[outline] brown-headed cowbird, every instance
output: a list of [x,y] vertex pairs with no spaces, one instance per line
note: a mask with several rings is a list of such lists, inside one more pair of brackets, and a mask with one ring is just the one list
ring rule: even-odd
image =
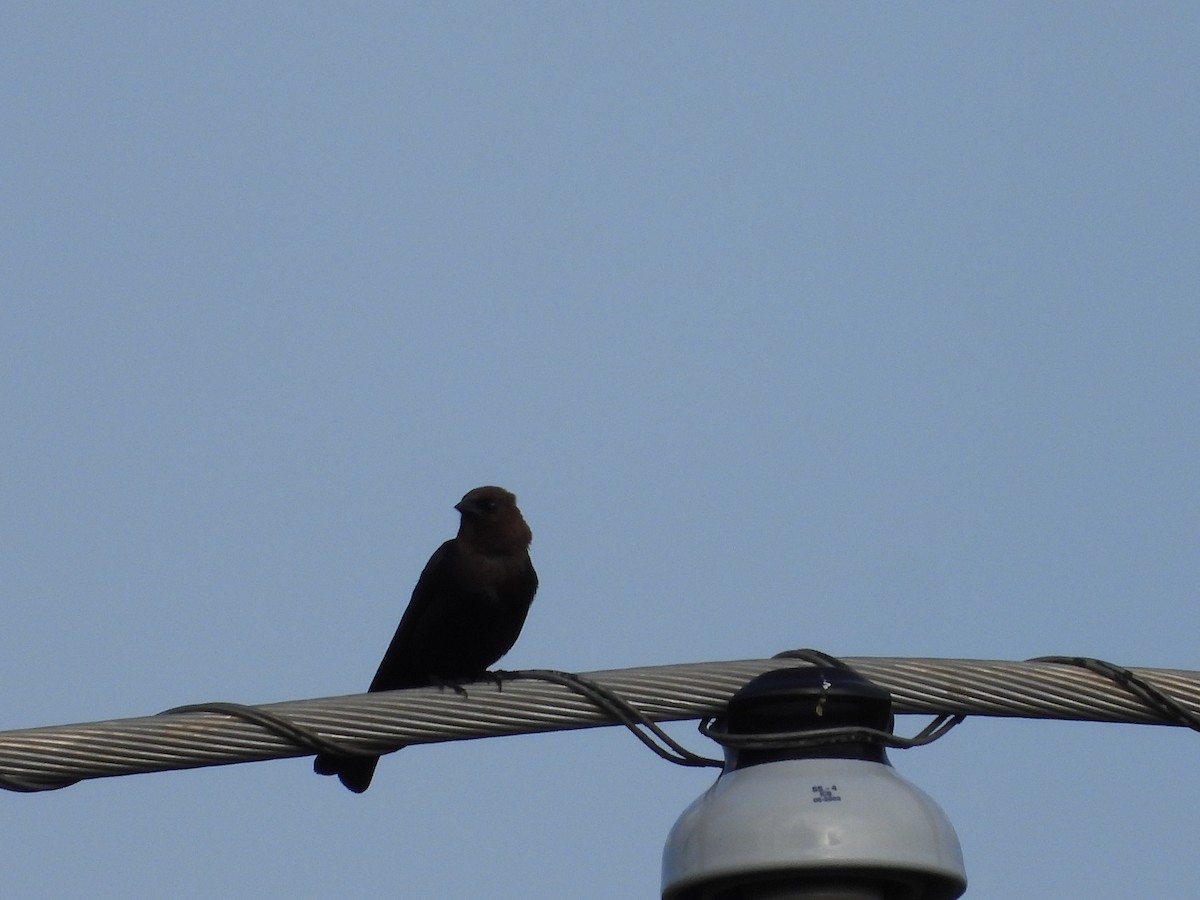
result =
[[[367,691],[373,692],[446,683],[478,678],[513,646],[521,630],[539,582],[527,551],[533,534],[519,511],[514,494],[493,485],[471,489],[455,507],[462,515],[457,536],[443,543],[426,564],[391,642]],[[317,774],[337,774],[345,787],[358,794],[368,789],[379,758],[358,758],[318,755],[313,765]]]

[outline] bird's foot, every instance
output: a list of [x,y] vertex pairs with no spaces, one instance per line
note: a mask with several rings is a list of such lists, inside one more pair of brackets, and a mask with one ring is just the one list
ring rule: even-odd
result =
[[470,697],[464,685],[471,683],[474,679],[445,679],[434,677],[429,677],[430,684],[442,690],[449,688],[465,699]]
[[503,689],[503,684],[505,680],[513,680],[515,677],[515,673],[507,670],[489,670],[482,673],[480,677],[480,681],[494,682],[501,693]]

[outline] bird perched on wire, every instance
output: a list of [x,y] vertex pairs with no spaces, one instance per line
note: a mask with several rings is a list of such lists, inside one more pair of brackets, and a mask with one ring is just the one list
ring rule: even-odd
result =
[[[470,490],[454,508],[462,515],[457,536],[441,545],[426,564],[390,644],[367,691],[374,692],[476,679],[511,648],[520,634],[539,582],[527,550],[533,535],[516,504],[516,496],[501,487],[485,486]],[[321,755],[317,755],[313,768],[318,774],[338,775],[343,785],[357,794],[368,789],[379,759]]]

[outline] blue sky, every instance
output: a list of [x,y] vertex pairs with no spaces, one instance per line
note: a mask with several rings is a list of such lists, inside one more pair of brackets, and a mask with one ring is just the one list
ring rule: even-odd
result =
[[[602,668],[760,657],[803,645],[842,655],[1022,658],[1051,653],[1096,655],[1127,665],[1197,668],[1200,520],[1200,264],[1197,252],[1200,16],[1192,4],[350,4],[11,4],[1,13],[0,404],[3,729],[122,717],[205,700],[260,702],[348,693],[366,686],[428,554],[457,527],[452,506],[469,487],[494,482],[514,490],[531,525],[542,588],[508,667]],[[656,896],[661,846],[674,819],[713,775],[665,765],[618,729],[415,748],[385,760],[369,794],[353,797],[300,760],[94,781],[54,794],[1,796],[5,896],[375,896],[599,898]],[[1192,897],[1198,735],[1174,729],[978,719],[893,762],[946,808],[963,844],[973,896]],[[711,753],[689,725],[674,732]]]

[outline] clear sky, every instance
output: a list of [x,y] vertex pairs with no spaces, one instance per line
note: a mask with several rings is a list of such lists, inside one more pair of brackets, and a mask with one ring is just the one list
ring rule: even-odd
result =
[[[519,494],[542,584],[523,637],[503,665],[580,670],[765,656],[804,645],[843,655],[1023,658],[1050,653],[1095,655],[1128,665],[1200,668],[1200,204],[1200,16],[1194,3],[826,4],[67,4],[17,2],[0,12],[0,573],[0,729],[124,717],[207,700],[258,702],[344,694],[366,687],[428,554],[457,527],[452,505],[472,486],[496,482]],[[714,776],[665,765],[618,729],[414,748],[384,760],[371,792],[355,797],[299,760],[93,781],[51,795],[0,795],[5,897],[468,897],[605,900],[657,896],[661,847],[672,821]],[[942,803],[961,837],[974,897],[1193,898],[1200,735],[1176,729],[977,719],[930,748],[892,754],[899,770]],[[682,724],[674,731],[704,753],[714,748]]]

